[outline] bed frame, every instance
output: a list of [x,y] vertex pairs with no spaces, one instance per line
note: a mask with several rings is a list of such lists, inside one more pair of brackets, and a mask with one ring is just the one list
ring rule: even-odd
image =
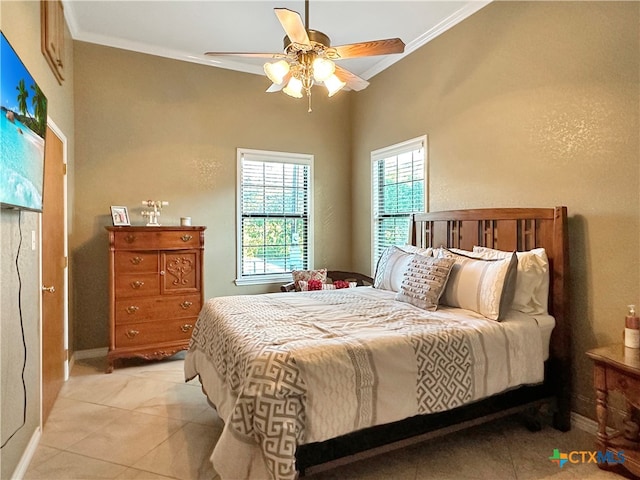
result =
[[552,406],[554,427],[562,431],[570,430],[571,346],[570,342],[569,289],[567,207],[549,208],[505,208],[460,210],[414,214],[411,225],[410,240],[413,245],[424,247],[446,247],[470,250],[476,245],[509,251],[521,251],[544,247],[549,258],[550,274],[549,313],[555,317],[556,326],[552,332],[549,357],[545,364],[545,381],[539,385],[522,387],[447,412],[417,416],[389,424],[373,427],[322,442],[298,446],[296,454],[296,469],[303,475],[378,454],[505,416],[541,407]]

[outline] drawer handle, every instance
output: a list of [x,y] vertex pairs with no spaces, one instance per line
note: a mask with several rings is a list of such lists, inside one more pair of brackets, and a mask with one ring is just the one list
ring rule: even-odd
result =
[[137,336],[140,332],[136,330],[132,329],[125,332],[126,336],[130,339],[132,339]]
[[185,324],[180,327],[182,331],[182,332],[186,333],[192,329],[193,327],[193,325],[191,324]]
[[193,305],[193,303],[189,301],[185,301],[180,304],[181,308],[185,310],[189,308]]
[[190,241],[193,237],[192,235],[186,234],[181,237],[181,239],[185,242],[186,242]]
[[131,282],[131,286],[133,289],[137,289],[141,288],[144,284],[144,282],[142,281],[136,280],[138,281]]
[[127,307],[126,310],[129,314],[133,314],[137,312],[139,309],[139,307],[137,306],[132,305],[132,306]]
[[130,233],[131,234],[126,235],[125,237],[125,241],[128,243],[133,243],[136,237],[135,235]]
[[139,265],[143,260],[143,258],[137,256],[130,259],[131,263],[135,265]]

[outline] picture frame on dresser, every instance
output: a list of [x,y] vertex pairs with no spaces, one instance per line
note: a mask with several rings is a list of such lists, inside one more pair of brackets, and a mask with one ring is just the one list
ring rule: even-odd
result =
[[130,226],[130,220],[127,207],[125,206],[110,206],[113,226]]

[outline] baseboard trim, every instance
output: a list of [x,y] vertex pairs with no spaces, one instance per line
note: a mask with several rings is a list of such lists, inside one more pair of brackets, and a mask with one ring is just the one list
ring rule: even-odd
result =
[[[598,423],[594,420],[579,414],[575,412],[571,412],[570,419],[572,428],[577,428],[594,435],[598,433]],[[616,434],[617,430],[611,427],[607,427],[607,434],[612,435]]]
[[72,355],[73,361],[78,360],[92,358],[106,357],[108,352],[108,347],[102,347],[104,348],[99,348],[75,351]]
[[16,468],[11,477],[12,480],[16,480],[23,479],[26,473],[32,459],[38,447],[42,435],[42,431],[41,427],[37,427],[25,449]]
[[575,412],[571,412],[570,417],[571,424],[572,428],[577,428],[586,432],[596,434],[598,427],[597,422],[589,418],[579,414]]

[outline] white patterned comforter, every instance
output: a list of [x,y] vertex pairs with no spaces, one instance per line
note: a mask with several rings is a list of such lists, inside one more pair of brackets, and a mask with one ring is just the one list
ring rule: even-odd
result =
[[298,444],[321,441],[366,427],[395,421],[418,414],[444,411],[520,385],[538,383],[543,380],[544,349],[536,320],[518,313],[499,323],[462,309],[442,308],[433,313],[394,300],[394,292],[361,287],[341,290],[222,297],[209,300],[200,314],[185,361],[185,375],[188,380],[199,375],[205,391],[226,425],[212,455],[215,469],[223,479],[264,478],[291,479],[295,477],[295,451]]

